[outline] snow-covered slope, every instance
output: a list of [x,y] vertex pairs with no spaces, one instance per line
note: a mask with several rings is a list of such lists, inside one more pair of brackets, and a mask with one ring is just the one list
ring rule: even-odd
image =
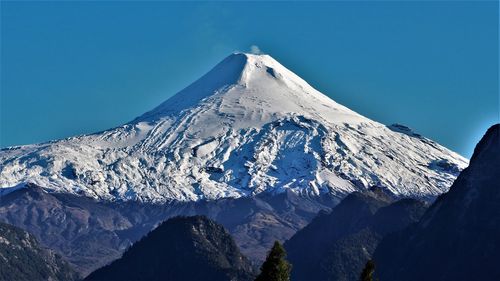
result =
[[426,198],[446,192],[458,173],[468,163],[466,159],[401,125],[386,126],[368,119],[337,103],[313,88],[303,80],[269,56],[236,53],[229,56],[203,77],[153,110],[120,127],[103,132],[40,144],[6,148],[0,152],[0,186],[6,191],[20,186],[26,182],[33,182],[54,191],[80,194],[106,200],[137,200],[154,202],[183,201],[247,196],[266,191],[278,192],[288,189],[311,195],[330,192],[341,197],[348,193],[375,185],[382,186],[396,195]]

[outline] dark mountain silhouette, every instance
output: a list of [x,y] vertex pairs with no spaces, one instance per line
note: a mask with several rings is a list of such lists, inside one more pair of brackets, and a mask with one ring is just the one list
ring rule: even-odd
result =
[[497,264],[500,260],[500,127],[498,123],[490,128],[476,147],[469,166],[461,173],[448,192],[439,197],[429,208],[419,222],[401,231],[385,237],[376,250],[374,257],[376,265],[376,274],[383,280],[403,280],[407,281],[420,280],[500,280],[500,268]]
[[390,232],[401,229],[418,220],[426,208],[426,203],[412,199],[404,199],[394,202],[392,198],[383,193],[378,188],[363,192],[355,192],[349,195],[329,213],[324,212],[319,215],[307,226],[295,234],[285,245],[289,260],[292,264],[292,280],[310,280],[314,281],[327,280],[358,280],[361,272],[366,263],[371,257],[377,245],[384,235]]
[[192,217],[177,217],[170,219],[162,224],[126,251],[123,257],[89,275],[85,280],[104,280],[108,281],[117,280],[147,280],[151,281],[158,280],[212,280],[216,281],[231,280],[253,280],[255,272],[251,264],[240,252],[233,239],[222,225],[218,224],[204,216],[194,216]]
[[44,248],[40,246],[34,236],[16,227],[4,223],[0,223],[0,280],[11,281],[20,281],[24,280],[28,281],[49,280],[53,281],[60,280],[69,281],[78,279],[77,273],[70,268],[68,264],[52,251]]

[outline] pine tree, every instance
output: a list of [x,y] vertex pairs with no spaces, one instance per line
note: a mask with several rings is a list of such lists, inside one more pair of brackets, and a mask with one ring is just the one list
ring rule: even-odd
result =
[[290,272],[292,267],[286,259],[286,252],[282,245],[277,241],[274,244],[261,268],[261,272],[255,281],[290,281]]
[[373,277],[375,270],[375,262],[374,264],[373,260],[368,260],[362,272],[360,277],[360,281],[373,281]]

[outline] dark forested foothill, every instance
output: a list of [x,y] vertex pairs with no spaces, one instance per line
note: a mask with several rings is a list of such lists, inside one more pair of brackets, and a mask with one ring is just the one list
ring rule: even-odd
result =
[[378,188],[373,188],[364,192],[355,192],[349,195],[329,213],[325,212],[320,213],[311,223],[297,233],[284,244],[293,267],[292,272],[292,280],[298,281],[307,280],[330,280],[343,281],[358,280],[365,265],[370,259],[378,244],[385,235],[393,231],[399,230],[418,220],[425,210],[426,203],[412,199],[404,199],[397,201],[384,193]]
[[77,280],[78,276],[61,257],[56,254],[52,251],[41,247],[36,239],[30,234],[16,227],[4,223],[0,223],[0,280],[4,281],[32,281],[45,280],[58,281],[56,280],[66,281]]
[[195,216],[191,217],[177,217],[167,220],[125,252],[123,257],[89,275],[85,280],[100,280],[104,281],[123,280],[146,280],[150,281],[161,280],[176,280],[192,281],[206,280],[221,281],[228,280],[249,281],[255,279],[255,272],[250,262],[240,252],[233,239],[221,225],[203,216]]

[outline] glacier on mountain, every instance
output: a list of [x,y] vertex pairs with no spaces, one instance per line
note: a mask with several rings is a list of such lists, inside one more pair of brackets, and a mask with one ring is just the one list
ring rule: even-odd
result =
[[337,103],[317,90],[269,56],[235,53],[226,58],[201,78],[157,107],[125,125],[102,132],[39,144],[4,148],[0,152],[0,187],[7,191],[29,182],[45,187],[49,191],[79,194],[102,200],[132,200],[155,202],[210,200],[229,197],[251,196],[263,192],[281,192],[288,189],[298,193],[312,196],[328,192],[341,198],[353,191],[365,189],[376,185],[399,197],[431,198],[447,191],[458,174],[469,163],[466,159],[431,140],[421,136],[400,125],[387,126],[371,120]]

